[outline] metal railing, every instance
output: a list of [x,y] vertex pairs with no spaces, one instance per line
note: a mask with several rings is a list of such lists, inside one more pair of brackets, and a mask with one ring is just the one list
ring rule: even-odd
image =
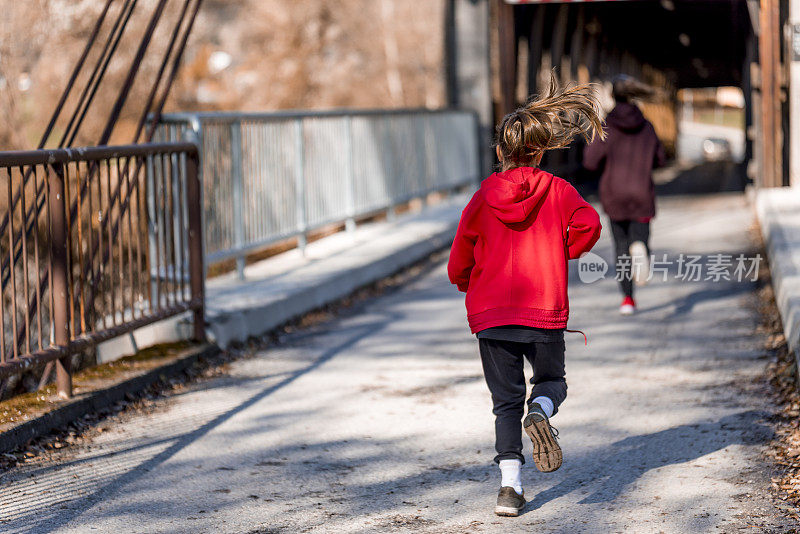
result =
[[55,361],[58,394],[71,396],[71,356],[106,340],[186,310],[194,310],[195,338],[203,339],[203,262],[197,146],[192,142],[28,151],[0,153],[0,262],[2,266],[0,321],[0,379],[46,363],[46,376]]
[[204,245],[207,263],[236,257],[239,276],[243,276],[246,254],[281,240],[297,236],[300,248],[304,247],[307,233],[325,225],[344,222],[348,229],[354,228],[355,219],[383,211],[434,191],[449,190],[476,183],[479,177],[478,121],[472,112],[449,110],[291,112],[275,113],[179,113],[163,115],[154,139],[162,141],[180,141],[191,129],[199,136],[203,157],[201,174],[205,239]]

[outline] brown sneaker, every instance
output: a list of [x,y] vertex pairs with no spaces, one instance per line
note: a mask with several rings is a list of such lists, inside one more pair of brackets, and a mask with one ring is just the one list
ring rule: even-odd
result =
[[543,472],[551,472],[557,470],[562,464],[562,451],[558,443],[557,438],[558,433],[556,429],[550,426],[548,418],[538,403],[532,403],[529,407],[528,414],[523,422],[524,429],[532,441],[533,447],[533,457],[534,463],[539,470]]
[[495,509],[495,514],[499,516],[515,517],[519,515],[520,510],[524,507],[526,503],[524,495],[517,494],[515,490],[511,487],[501,487],[499,492]]

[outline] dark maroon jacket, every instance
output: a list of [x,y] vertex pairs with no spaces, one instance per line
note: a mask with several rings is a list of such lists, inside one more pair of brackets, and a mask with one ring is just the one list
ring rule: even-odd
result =
[[651,123],[645,119],[638,107],[629,103],[618,103],[606,118],[607,130],[607,137],[605,141],[598,140],[587,146],[584,152],[584,167],[590,170],[602,169],[599,190],[602,207],[611,220],[640,220],[655,217],[655,195],[652,177],[652,168],[664,165],[666,159],[663,146],[658,139]]

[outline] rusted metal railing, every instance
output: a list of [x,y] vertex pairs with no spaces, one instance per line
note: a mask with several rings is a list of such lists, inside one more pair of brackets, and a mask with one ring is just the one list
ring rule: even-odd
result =
[[68,398],[72,393],[70,357],[101,342],[187,310],[194,310],[194,338],[203,339],[203,258],[197,147],[191,143],[165,143],[90,148],[0,152],[0,219],[5,230],[0,237],[0,305],[0,380],[48,362],[55,362],[58,393]]

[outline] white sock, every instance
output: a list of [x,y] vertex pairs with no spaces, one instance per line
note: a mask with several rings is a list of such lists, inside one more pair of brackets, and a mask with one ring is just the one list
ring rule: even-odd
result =
[[552,417],[554,410],[554,406],[553,402],[550,398],[543,396],[539,396],[533,399],[532,403],[538,403],[541,407],[548,418]]
[[523,491],[521,479],[521,470],[522,462],[518,459],[507,459],[505,460],[500,460],[499,465],[501,472],[501,487],[512,487],[519,495],[523,495]]

